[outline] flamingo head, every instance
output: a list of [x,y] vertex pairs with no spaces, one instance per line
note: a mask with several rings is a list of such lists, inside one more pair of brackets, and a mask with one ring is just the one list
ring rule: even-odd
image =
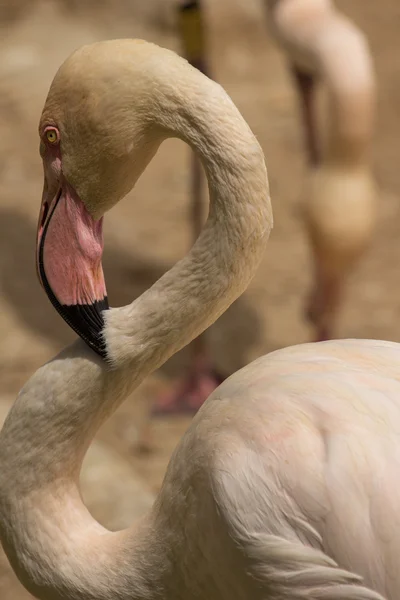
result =
[[106,341],[103,337],[103,312],[109,308],[102,266],[103,240],[103,215],[129,192],[157,149],[161,135],[156,128],[150,114],[151,103],[146,92],[151,71],[151,64],[157,61],[157,46],[134,40],[115,40],[86,46],[77,51],[61,66],[52,83],[39,124],[40,148],[44,170],[44,186],[37,232],[36,260],[38,277],[53,305],[69,325],[103,358],[107,358]]

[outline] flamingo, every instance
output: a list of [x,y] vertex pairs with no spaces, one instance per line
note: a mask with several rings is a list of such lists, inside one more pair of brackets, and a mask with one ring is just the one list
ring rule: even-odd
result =
[[[375,78],[370,52],[366,38],[356,26],[336,9],[330,0],[265,0],[271,33],[287,55],[299,97],[305,137],[305,146],[311,171],[310,180],[306,189],[303,216],[313,253],[314,283],[307,307],[306,314],[315,327],[317,340],[326,340],[333,336],[336,318],[343,294],[344,281],[357,263],[371,241],[375,222],[376,186],[371,172],[369,151],[372,143],[375,102]],[[326,85],[329,98],[328,131],[326,145],[323,150],[317,132],[315,95],[318,79]]]
[[[37,258],[39,277],[53,305],[81,337],[39,369],[22,388],[0,432],[0,539],[15,572],[27,589],[40,600],[243,600],[247,599],[396,600],[400,594],[398,517],[400,458],[400,345],[384,341],[346,340],[307,344],[276,351],[253,362],[221,383],[198,411],[171,458],[162,487],[152,508],[134,527],[111,533],[93,519],[82,502],[78,482],[80,466],[96,431],[125,398],[152,371],[211,324],[248,285],[263,256],[273,222],[264,157],[257,140],[225,91],[173,52],[139,40],[111,40],[82,47],[66,60],[52,82],[39,125],[45,182],[38,227]],[[204,165],[210,188],[210,211],[203,231],[187,256],[130,305],[109,310],[101,265],[103,215],[131,189],[165,137],[180,137],[198,153]]]

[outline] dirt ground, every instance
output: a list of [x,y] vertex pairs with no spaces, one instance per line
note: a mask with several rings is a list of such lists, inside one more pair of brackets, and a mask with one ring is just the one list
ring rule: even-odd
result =
[[[34,240],[42,186],[42,169],[38,149],[37,125],[48,87],[60,63],[78,46],[96,40],[120,37],[141,37],[179,51],[174,23],[173,0],[73,2],[68,0],[3,2],[0,8],[0,372],[1,394],[15,394],[34,370],[75,337],[52,308],[36,280],[34,264]],[[259,355],[277,348],[310,340],[311,332],[302,315],[302,304],[310,282],[310,257],[297,209],[302,185],[306,172],[296,101],[282,55],[267,34],[261,0],[206,0],[210,62],[213,76],[227,89],[262,144],[267,159],[276,224],[264,259],[250,288],[207,333],[216,365],[228,374]],[[345,0],[336,3],[363,28],[369,38],[376,66],[379,90],[378,116],[373,156],[376,177],[380,187],[379,221],[373,246],[350,281],[337,329],[337,337],[363,337],[400,340],[400,285],[396,285],[399,258],[400,172],[398,165],[400,130],[400,79],[398,63],[399,0],[372,2]],[[111,306],[129,303],[185,253],[190,242],[188,149],[179,141],[165,143],[133,192],[107,216],[104,267]],[[152,426],[154,449],[149,455],[139,455],[133,451],[137,433],[135,424],[156,391],[169,384],[188,361],[186,348],[141,386],[99,433],[101,439],[128,460],[153,490],[158,490],[168,458],[188,419],[158,420]],[[26,598],[17,587],[6,600]]]

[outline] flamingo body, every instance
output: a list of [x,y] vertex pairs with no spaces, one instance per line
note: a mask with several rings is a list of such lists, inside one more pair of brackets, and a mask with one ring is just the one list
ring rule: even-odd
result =
[[[211,514],[210,501],[218,510],[203,532],[204,540],[192,549],[197,561],[199,552],[209,559],[210,574],[215,560],[222,572],[238,571],[235,559],[243,564],[251,557],[256,560],[249,568],[250,575],[270,584],[270,598],[300,598],[301,584],[305,585],[309,598],[325,597],[351,598],[361,592],[355,588],[329,593],[327,586],[346,582],[346,577],[329,562],[328,555],[344,569],[362,576],[365,585],[392,599],[399,597],[400,581],[396,561],[400,547],[399,531],[396,525],[400,494],[396,483],[400,470],[400,377],[398,371],[399,344],[369,340],[343,340],[297,346],[274,352],[251,363],[226,380],[206,401],[179,445],[171,464],[158,502],[164,514],[172,490],[197,490],[192,494],[175,497],[169,518],[187,517],[182,523],[190,556],[190,540],[199,539],[199,519]],[[251,590],[250,598],[265,598],[256,588]],[[245,598],[230,588],[225,597]],[[232,584],[238,591],[243,570]],[[309,572],[296,571],[303,561]],[[234,542],[229,553],[226,535]],[[250,589],[247,579],[243,586],[243,594]],[[238,556],[233,552],[237,542]]]

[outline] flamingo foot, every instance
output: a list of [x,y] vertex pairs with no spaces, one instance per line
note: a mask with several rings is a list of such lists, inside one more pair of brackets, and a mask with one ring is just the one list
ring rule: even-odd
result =
[[181,381],[177,385],[174,389],[160,396],[156,401],[153,407],[152,415],[191,414],[195,414],[208,397],[223,381],[224,377],[211,368],[202,368],[196,367]]

